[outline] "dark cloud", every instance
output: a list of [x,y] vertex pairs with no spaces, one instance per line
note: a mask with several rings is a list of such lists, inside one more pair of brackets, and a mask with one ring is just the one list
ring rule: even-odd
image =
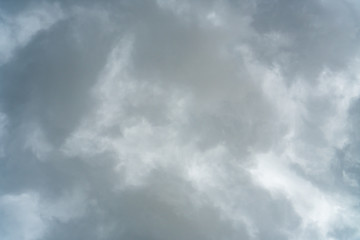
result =
[[[347,66],[356,55],[358,50],[359,32],[359,26],[358,21],[359,17],[358,12],[353,10],[356,8],[355,3],[344,1],[332,1],[328,2],[318,1],[258,1],[252,24],[256,30],[263,35],[274,33],[284,37],[290,41],[290,44],[280,47],[280,53],[270,54],[260,47],[259,49],[260,59],[268,60],[271,63],[279,64],[283,67],[287,77],[291,79],[297,76],[306,79],[312,80],[317,77],[326,68],[332,69],[336,71],[342,69]],[[279,58],[285,53],[286,59]]]

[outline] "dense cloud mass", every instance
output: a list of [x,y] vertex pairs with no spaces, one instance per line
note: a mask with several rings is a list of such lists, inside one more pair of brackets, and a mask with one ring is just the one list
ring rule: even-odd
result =
[[118,0],[88,1],[52,0],[4,1],[0,2],[0,240],[61,240],[66,239],[145,240],[353,240],[360,239],[360,51],[360,3],[354,0],[208,0]]

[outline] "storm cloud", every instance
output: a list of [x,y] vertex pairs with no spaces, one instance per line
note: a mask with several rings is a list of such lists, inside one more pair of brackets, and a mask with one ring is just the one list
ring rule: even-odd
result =
[[80,239],[129,240],[209,240],[214,239],[283,240],[354,240],[360,238],[360,185],[360,67],[359,49],[360,33],[360,5],[357,1],[283,0],[201,0],[189,1],[165,0],[43,1],[0,1],[0,238],[6,240]]

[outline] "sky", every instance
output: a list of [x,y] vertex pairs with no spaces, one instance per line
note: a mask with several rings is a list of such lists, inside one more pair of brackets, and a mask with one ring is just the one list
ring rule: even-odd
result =
[[360,3],[356,0],[77,0],[0,0],[0,239],[5,240],[120,240],[360,240]]

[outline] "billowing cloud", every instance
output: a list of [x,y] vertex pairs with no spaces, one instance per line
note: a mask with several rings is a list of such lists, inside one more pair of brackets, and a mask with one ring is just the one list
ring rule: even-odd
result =
[[315,239],[326,240],[358,239],[360,235],[359,191],[358,110],[360,92],[358,3],[354,1],[161,1],[108,1],[34,1],[0,5],[0,209],[0,238],[5,240],[78,239],[276,239]]

